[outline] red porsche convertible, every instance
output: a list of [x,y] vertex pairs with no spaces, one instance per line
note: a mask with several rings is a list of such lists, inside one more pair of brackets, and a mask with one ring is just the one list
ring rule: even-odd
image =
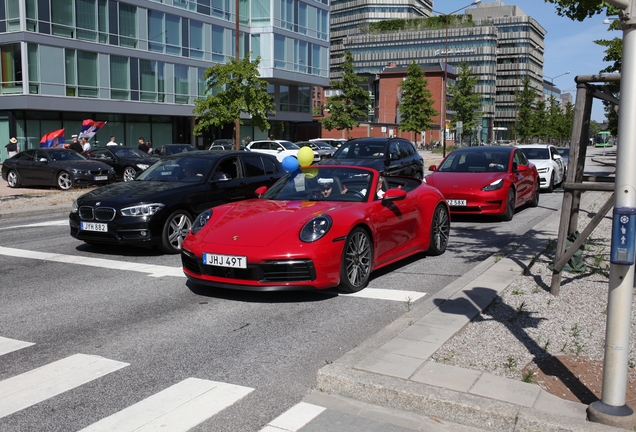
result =
[[497,215],[506,221],[512,220],[516,209],[527,203],[531,208],[539,205],[539,179],[536,167],[528,161],[523,152],[518,147],[481,146],[456,149],[452,151],[438,166],[433,165],[428,169],[434,172],[425,177],[426,183],[439,189],[448,202],[452,214],[468,214]]
[[264,187],[258,189],[259,198],[224,205],[205,211],[198,216],[182,245],[182,260],[184,273],[191,281],[216,287],[262,291],[279,290],[323,289],[335,287],[344,292],[357,292],[367,285],[372,271],[417,253],[427,251],[429,255],[440,255],[446,251],[450,228],[449,208],[441,192],[416,179],[404,177],[382,177],[372,168],[326,165],[301,168],[284,176],[268,190]]

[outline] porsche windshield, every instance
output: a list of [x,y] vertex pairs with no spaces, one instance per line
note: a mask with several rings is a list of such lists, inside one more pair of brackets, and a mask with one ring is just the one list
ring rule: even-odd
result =
[[288,173],[269,189],[265,193],[261,198],[270,200],[311,201],[335,201],[358,202],[366,201],[367,194],[370,188],[373,175],[371,171],[355,168],[323,167],[315,167],[301,168],[293,172]]

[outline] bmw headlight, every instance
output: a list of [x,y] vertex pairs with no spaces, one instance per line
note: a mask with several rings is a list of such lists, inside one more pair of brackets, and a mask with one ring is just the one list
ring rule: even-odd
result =
[[485,191],[490,191],[497,190],[502,188],[504,183],[503,179],[499,179],[495,181],[494,181],[480,190]]
[[305,242],[313,242],[318,240],[324,236],[328,232],[332,225],[332,219],[327,215],[321,215],[314,218],[305,224],[300,233],[300,239]]
[[75,169],[71,169],[72,173],[76,175],[85,175],[89,172],[88,171],[74,168]]
[[161,203],[153,203],[151,204],[146,204],[133,206],[124,208],[120,210],[123,216],[149,216],[153,215],[162,208],[165,206]]
[[212,215],[212,210],[210,209],[205,211],[198,215],[193,223],[191,230],[191,234],[195,234],[203,228],[207,223],[210,219]]
[[136,164],[136,166],[140,168],[141,170],[145,170],[151,165],[146,164]]
[[72,205],[71,213],[78,213],[78,205],[77,200],[75,200]]

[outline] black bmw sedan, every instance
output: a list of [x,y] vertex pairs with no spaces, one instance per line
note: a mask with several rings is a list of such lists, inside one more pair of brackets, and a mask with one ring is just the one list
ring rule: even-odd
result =
[[223,152],[195,151],[165,157],[129,182],[119,183],[96,189],[79,197],[74,204],[70,216],[70,235],[91,244],[125,244],[145,246],[157,246],[166,253],[179,253],[182,241],[190,230],[194,218],[202,211],[221,204],[256,197],[255,190],[261,186],[270,186],[286,172],[274,156],[260,153],[242,152]]
[[335,152],[331,158],[323,160],[318,164],[340,164],[370,167],[376,169],[383,175],[409,176],[422,179],[424,171],[424,162],[422,157],[411,142],[402,138],[370,138],[351,139],[340,146]]
[[113,167],[119,180],[130,181],[134,179],[137,174],[145,170],[159,160],[159,158],[153,157],[142,151],[135,148],[116,146],[107,146],[93,149],[86,153],[88,157],[105,163]]
[[75,186],[100,185],[116,182],[115,170],[108,165],[101,162],[89,160],[82,155],[72,150],[61,148],[42,148],[26,150],[4,161],[2,165],[2,177],[11,188],[30,185],[39,186],[56,186],[63,190],[67,190]]

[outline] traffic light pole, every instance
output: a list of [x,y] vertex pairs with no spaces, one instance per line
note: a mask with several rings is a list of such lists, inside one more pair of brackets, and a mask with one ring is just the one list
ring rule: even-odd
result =
[[636,426],[636,414],[626,403],[627,375],[629,355],[632,308],[632,293],[634,282],[634,258],[636,223],[636,174],[632,166],[636,158],[636,124],[633,120],[636,116],[636,0],[606,0],[606,2],[621,9],[621,24],[623,32],[622,60],[618,131],[620,141],[617,147],[615,186],[615,196],[610,258],[610,270],[602,392],[601,400],[593,403],[588,407],[588,417],[591,421],[631,430]]

